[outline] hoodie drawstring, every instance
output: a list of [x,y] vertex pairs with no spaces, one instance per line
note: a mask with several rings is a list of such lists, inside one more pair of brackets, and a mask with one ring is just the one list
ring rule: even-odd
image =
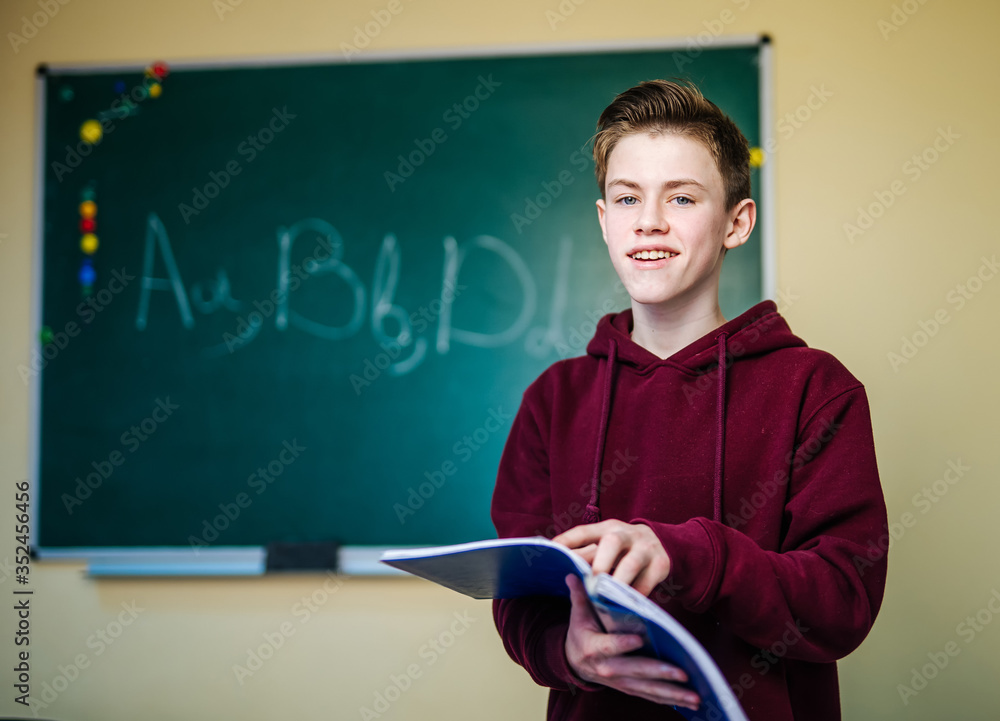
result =
[[[583,514],[582,523],[587,524],[600,522],[601,516],[599,504],[600,478],[611,408],[612,392],[617,361],[617,342],[611,339],[605,369],[602,408],[591,482],[591,495]],[[716,522],[722,522],[722,495],[725,439],[725,410],[727,334],[723,332],[718,337],[718,358],[716,418],[716,450],[713,492],[713,517]]]
[[617,363],[617,342],[611,339],[608,357],[606,362],[602,408],[591,485],[591,496],[583,515],[582,522],[587,524],[600,522],[601,516],[599,502],[600,478],[607,432],[611,408],[611,398],[614,381],[615,367]]
[[726,372],[727,336],[725,331],[718,336],[717,415],[716,459],[714,481],[714,521],[722,523],[722,493],[725,435],[725,380]]

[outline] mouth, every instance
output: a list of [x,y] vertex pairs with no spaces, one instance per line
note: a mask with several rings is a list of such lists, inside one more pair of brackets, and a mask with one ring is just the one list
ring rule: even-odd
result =
[[665,249],[649,249],[635,250],[626,255],[631,259],[637,261],[656,261],[676,257],[679,253]]

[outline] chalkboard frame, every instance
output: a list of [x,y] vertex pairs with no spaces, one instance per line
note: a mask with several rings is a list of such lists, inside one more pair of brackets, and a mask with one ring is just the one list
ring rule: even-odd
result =
[[[774,147],[772,104],[771,42],[769,36],[720,36],[704,41],[698,37],[644,41],[445,48],[427,50],[368,52],[354,60],[334,54],[295,55],[274,57],[253,57],[171,62],[172,69],[249,68],[344,63],[373,63],[406,61],[531,56],[642,51],[681,51],[696,48],[708,53],[715,48],[759,48],[759,107],[761,142],[764,148]],[[268,564],[265,547],[220,546],[195,552],[190,547],[38,547],[39,517],[33,513],[29,524],[32,553],[42,560],[87,560],[89,573],[94,576],[154,576],[169,575],[220,576],[264,574]],[[35,345],[42,326],[42,297],[44,225],[45,127],[46,114],[44,73],[50,70],[65,74],[111,71],[142,71],[146,64],[129,62],[117,64],[40,65],[36,85],[36,131],[33,217],[34,223],[30,344]],[[761,203],[758,211],[761,225],[761,287],[764,298],[776,297],[774,164],[766,161],[760,169]],[[386,546],[341,546],[336,570],[353,575],[405,575],[376,562]],[[29,459],[31,499],[39,498],[41,391],[40,374],[29,378]]]

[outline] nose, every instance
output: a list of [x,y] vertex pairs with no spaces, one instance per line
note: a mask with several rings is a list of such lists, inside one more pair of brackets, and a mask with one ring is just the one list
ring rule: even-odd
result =
[[637,234],[652,234],[667,233],[669,226],[666,216],[665,209],[660,203],[645,203],[642,207],[636,218],[634,229]]

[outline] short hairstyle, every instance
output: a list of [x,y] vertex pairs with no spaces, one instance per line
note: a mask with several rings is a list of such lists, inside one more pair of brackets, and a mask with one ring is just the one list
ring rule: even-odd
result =
[[705,98],[697,87],[690,83],[679,83],[663,80],[651,80],[642,83],[618,95],[600,116],[594,141],[595,176],[602,196],[604,198],[607,167],[611,153],[622,138],[635,133],[673,133],[700,141],[709,151],[715,160],[724,184],[726,207],[731,208],[751,194],[749,145],[745,137],[733,121],[713,103]]

